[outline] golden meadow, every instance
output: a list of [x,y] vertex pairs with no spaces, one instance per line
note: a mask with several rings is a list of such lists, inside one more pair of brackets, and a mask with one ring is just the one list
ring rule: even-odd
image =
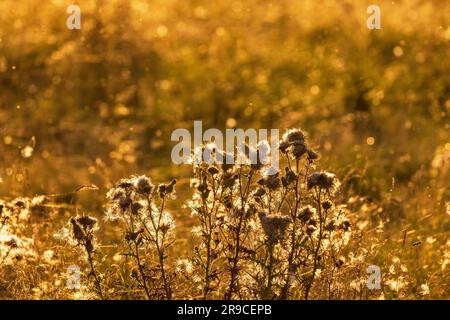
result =
[[[68,1],[1,0],[0,5],[0,299],[448,299],[450,290],[450,48],[449,1],[380,1],[382,30],[366,29],[368,1],[344,0],[298,1],[91,0],[81,1],[81,30],[66,29]],[[263,164],[221,165],[172,165],[170,133],[177,128],[192,128],[193,120],[202,120],[205,128],[279,128],[283,134],[279,175],[266,176]],[[380,288],[367,288],[368,266],[378,266],[381,271]],[[72,280],[71,265],[80,269],[79,289]]]

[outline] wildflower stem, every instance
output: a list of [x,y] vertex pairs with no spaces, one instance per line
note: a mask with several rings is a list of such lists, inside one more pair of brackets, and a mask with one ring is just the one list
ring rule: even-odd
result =
[[205,200],[203,200],[203,210],[205,215],[207,219],[204,224],[205,237],[206,253],[206,258],[205,273],[204,280],[203,295],[203,299],[206,299],[209,291],[210,272],[211,262],[211,234],[212,228],[211,213],[208,212]]
[[160,210],[160,214],[158,218],[158,222],[156,223],[153,214],[152,216],[151,202],[150,197],[147,197],[147,201],[149,210],[149,214],[152,225],[155,231],[155,237],[154,242],[156,247],[159,260],[161,275],[163,279],[164,288],[167,300],[171,300],[171,290],[166,274],[164,264],[164,258],[165,260],[163,243],[160,243],[159,238],[160,228],[160,224],[163,213],[165,201],[165,196],[164,196],[161,203]]
[[91,272],[94,277],[98,293],[102,301],[104,298],[101,287],[100,280],[96,272],[93,261],[92,254],[85,246],[87,254],[91,269]]
[[292,224],[291,235],[291,244],[288,259],[288,265],[286,274],[285,278],[285,282],[280,296],[281,299],[285,299],[287,298],[290,286],[290,273],[293,272],[294,267],[293,263],[295,252],[297,248],[296,244],[297,224],[297,217],[298,207],[300,203],[300,194],[298,186],[300,177],[299,170],[299,161],[297,158],[296,163],[296,169],[295,192],[295,207],[293,211],[291,211]]
[[314,281],[317,270],[318,264],[318,256],[321,245],[322,239],[322,227],[324,222],[323,220],[321,206],[321,188],[316,188],[316,200],[318,209],[319,219],[319,231],[317,247],[315,248],[313,270],[311,278],[306,287],[305,294],[305,300],[308,300],[309,294]]
[[151,300],[151,298],[147,283],[146,278],[146,276],[142,266],[140,257],[139,252],[139,248],[137,243],[135,241],[135,249],[136,253],[135,255],[136,261],[138,265],[138,269],[142,279],[142,284],[146,293],[148,299]]
[[231,265],[231,271],[229,287],[227,292],[225,295],[225,300],[230,300],[234,291],[236,290],[236,282],[238,273],[238,269],[239,257],[241,249],[241,234],[242,228],[244,221],[245,211],[245,207],[249,192],[249,189],[254,172],[255,171],[251,169],[248,177],[247,184],[245,188],[245,192],[242,191],[242,180],[241,178],[242,174],[240,171],[239,178],[239,185],[241,200],[241,212],[239,215],[239,219],[237,227],[235,233],[234,254],[232,258]]
[[266,268],[267,270],[267,284],[265,289],[263,293],[263,299],[271,299],[272,289],[273,276],[274,260],[274,253],[275,241],[272,239],[267,239],[268,243],[269,242],[268,246],[269,262]]

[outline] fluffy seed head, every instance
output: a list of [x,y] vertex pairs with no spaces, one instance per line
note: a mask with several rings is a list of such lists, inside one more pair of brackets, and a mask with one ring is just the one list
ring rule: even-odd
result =
[[283,238],[288,227],[292,220],[288,217],[279,215],[268,215],[264,212],[259,212],[258,215],[264,232],[270,241],[278,242]]
[[327,172],[313,172],[315,173],[310,174],[307,179],[307,185],[308,189],[314,188],[316,187],[333,191],[337,188],[339,183],[335,175],[331,173]]
[[137,192],[143,195],[147,195],[151,193],[154,187],[150,179],[151,178],[149,178],[145,176],[141,176],[136,178],[135,187]]

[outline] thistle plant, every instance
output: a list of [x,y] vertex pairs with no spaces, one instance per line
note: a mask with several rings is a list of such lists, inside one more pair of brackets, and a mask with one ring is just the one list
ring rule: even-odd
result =
[[221,206],[221,202],[224,195],[224,190],[222,187],[223,176],[219,175],[220,170],[214,166],[209,166],[204,163],[195,168],[195,177],[192,181],[192,186],[195,190],[193,198],[189,205],[193,215],[200,222],[199,226],[193,229],[193,234],[202,238],[202,243],[194,248],[194,254],[192,260],[200,275],[201,281],[202,298],[206,299],[217,289],[217,285],[219,273],[217,266],[219,255],[223,250],[223,246],[220,235],[224,224],[224,215]]
[[292,221],[289,217],[277,214],[267,215],[267,213],[262,211],[258,213],[261,226],[264,232],[264,236],[261,238],[263,241],[262,249],[256,251],[263,253],[259,255],[255,261],[258,267],[262,268],[262,274],[260,279],[256,278],[260,285],[257,291],[259,297],[263,299],[273,299],[275,295],[273,288],[276,283],[279,283],[280,275],[282,275],[283,258],[283,251],[282,247],[285,243],[286,232]]
[[234,295],[241,296],[239,285],[239,275],[243,267],[241,264],[242,255],[245,255],[250,249],[246,244],[247,240],[247,236],[251,231],[250,220],[255,213],[254,208],[248,204],[250,192],[250,187],[255,173],[254,169],[243,165],[234,169],[235,173],[228,174],[227,179],[229,179],[227,190],[227,195],[223,201],[222,205],[226,208],[226,221],[224,231],[225,251],[227,270],[229,273],[229,283],[224,296],[225,299],[232,299]]
[[[224,292],[222,298],[231,299],[235,296],[240,296],[239,276],[242,268],[242,259],[250,250],[246,244],[251,228],[250,222],[256,212],[253,206],[248,204],[252,182],[258,169],[263,165],[235,164],[236,154],[229,154],[210,143],[201,150],[203,155],[207,154],[209,159],[198,164],[194,169],[194,183],[196,191],[190,204],[193,214],[198,218],[200,225],[194,229],[195,233],[199,233],[204,241],[195,248],[194,261],[201,275],[203,291],[203,298],[207,298],[210,291],[217,288]],[[251,151],[246,145],[243,149],[244,154]],[[219,273],[224,279],[219,283]],[[220,263],[221,268],[217,269]]]
[[147,176],[133,176],[127,179],[122,179],[108,192],[107,197],[109,204],[106,214],[109,219],[114,220],[118,219],[122,220],[125,226],[124,240],[127,246],[127,251],[125,255],[132,257],[135,261],[138,270],[133,273],[135,278],[144,290],[148,299],[157,298],[172,299],[172,277],[166,264],[167,252],[174,240],[173,234],[175,223],[171,216],[166,210],[166,203],[167,199],[174,196],[176,180],[172,180],[169,184],[161,184],[156,188]]
[[85,251],[90,268],[90,272],[88,278],[91,276],[94,278],[94,282],[98,296],[103,300],[104,296],[102,289],[101,282],[101,278],[96,270],[93,255],[95,252],[95,238],[94,234],[95,228],[97,221],[96,219],[88,216],[81,216],[83,217],[71,218],[70,221],[72,233],[72,238],[76,243],[76,245],[82,247]]
[[[342,211],[337,212],[333,208],[332,198],[340,184],[334,174],[326,172],[311,172],[318,158],[317,153],[309,147],[304,133],[298,129],[287,131],[280,143],[280,151],[284,154],[287,164],[285,174],[282,178],[282,188],[278,208],[287,215],[291,217],[292,223],[289,240],[287,264],[285,274],[284,284],[280,293],[280,299],[286,299],[289,295],[292,284],[298,281],[304,291],[304,298],[308,299],[312,287],[318,271],[325,266],[325,255],[335,247],[333,232],[339,227],[344,226],[345,231],[348,231],[348,221],[343,222],[345,217]],[[333,255],[334,259],[339,258]]]
[[300,286],[304,292],[304,298],[308,299],[312,287],[316,278],[318,270],[324,268],[325,256],[330,250],[334,250],[333,233],[343,223],[344,215],[340,210],[337,214],[333,208],[332,197],[338,187],[339,183],[335,175],[327,172],[311,172],[315,167],[318,155],[308,144],[304,133],[297,128],[286,132],[280,144],[280,150],[284,156],[287,165],[281,178],[281,186],[273,192],[267,184],[263,185],[263,190],[256,192],[259,210],[275,211],[281,216],[289,217],[291,222],[288,228],[288,236],[286,240],[285,252],[280,252],[280,260],[286,258],[286,262],[280,273],[283,279],[279,282],[280,286],[275,290],[280,299],[285,299],[292,295],[291,286]]
[[[256,146],[243,145],[231,155],[211,144],[204,146],[201,152],[208,157],[194,168],[196,190],[190,206],[199,223],[193,230],[204,240],[195,249],[193,260],[201,274],[203,298],[207,298],[211,290],[218,289],[224,293],[223,298],[227,299],[253,297],[268,299],[294,297],[294,286],[297,297],[308,299],[318,274],[330,266],[331,273],[345,261],[340,255],[351,227],[345,215],[345,207],[337,206],[331,201],[340,184],[334,174],[328,172],[314,171],[319,156],[308,144],[304,133],[298,129],[287,131],[279,145],[286,165],[283,171],[275,171],[266,160],[270,152],[267,142],[262,142]],[[235,159],[240,156],[247,161],[231,164],[222,160]]]

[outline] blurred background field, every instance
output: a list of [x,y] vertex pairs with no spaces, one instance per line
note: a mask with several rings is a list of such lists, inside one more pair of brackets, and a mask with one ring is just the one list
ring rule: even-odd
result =
[[[192,0],[97,0],[69,1],[1,0],[0,5],[0,197],[4,199],[45,194],[66,194],[83,185],[96,185],[101,189],[83,196],[83,207],[100,217],[106,190],[118,179],[134,173],[147,174],[158,181],[190,177],[191,167],[172,165],[170,133],[177,128],[191,128],[194,120],[202,120],[205,128],[304,128],[309,134],[312,142],[321,153],[323,165],[336,173],[344,183],[343,196],[364,198],[370,215],[382,217],[387,229],[385,250],[401,244],[406,229],[409,241],[423,244],[410,255],[412,264],[419,249],[424,259],[416,271],[424,278],[427,269],[434,268],[448,277],[435,293],[436,297],[448,297],[449,287],[448,279],[450,216],[450,1],[431,0],[375,1],[381,8],[381,30],[368,30],[366,9],[373,1],[345,0],[210,1]],[[81,6],[81,30],[68,30],[66,7],[74,2]],[[179,202],[190,195],[179,183]],[[377,209],[370,211],[374,202]]]

